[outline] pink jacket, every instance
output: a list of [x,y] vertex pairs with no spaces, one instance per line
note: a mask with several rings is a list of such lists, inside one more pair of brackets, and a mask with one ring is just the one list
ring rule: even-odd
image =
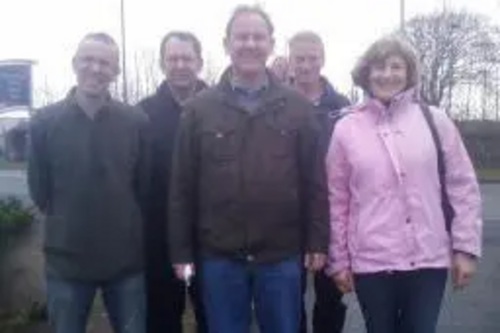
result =
[[425,268],[449,268],[452,250],[465,252],[479,257],[481,253],[482,233],[482,218],[480,193],[474,170],[457,129],[445,112],[431,108],[442,142],[447,170],[446,183],[450,201],[456,213],[452,226],[452,237],[447,233],[440,202],[440,187],[437,166],[437,154],[430,130],[418,105],[413,102],[411,90],[396,97],[388,108],[375,99],[370,99],[360,105],[351,108],[352,113],[348,114],[337,124],[331,140],[326,162],[328,179],[331,222],[331,241],[329,253],[329,273],[347,270],[357,273],[368,273],[384,271],[404,271]]

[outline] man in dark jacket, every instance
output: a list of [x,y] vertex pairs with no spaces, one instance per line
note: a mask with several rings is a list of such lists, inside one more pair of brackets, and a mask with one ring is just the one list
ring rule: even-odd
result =
[[[152,165],[151,174],[153,183],[149,197],[150,207],[145,227],[146,274],[147,306],[148,304],[147,323],[148,333],[162,333],[167,331],[171,333],[182,333],[182,318],[185,308],[185,296],[186,284],[174,274],[168,253],[167,238],[167,215],[172,152],[182,110],[185,102],[207,86],[197,78],[203,64],[201,45],[196,36],[189,32],[175,31],[167,34],[163,39],[160,46],[160,65],[166,79],[158,88],[155,94],[138,103],[150,118],[150,131],[152,146]],[[197,282],[188,287],[195,310],[198,332],[206,332],[203,313],[196,290]]]
[[73,59],[73,67],[77,80],[77,85],[64,100],[46,107],[38,111],[31,122],[28,181],[31,197],[38,208],[45,216],[44,248],[47,277],[47,299],[49,318],[55,333],[84,333],[96,291],[101,290],[113,329],[117,333],[145,333],[145,304],[144,297],[142,225],[149,183],[148,166],[147,116],[138,110],[112,99],[109,93],[109,86],[119,73],[119,52],[117,44],[109,35],[102,33],[88,34],[80,43]]
[[[289,42],[290,58],[290,70],[294,78],[292,84],[294,88],[309,100],[315,107],[315,114],[321,127],[321,141],[324,160],[329,143],[334,124],[341,109],[349,104],[348,99],[336,91],[326,78],[322,77],[321,73],[324,63],[324,46],[320,36],[313,32],[306,31],[295,34]],[[342,294],[324,271],[320,270],[314,274],[315,302],[313,312],[313,333],[340,333],[344,325],[346,308],[342,301]],[[303,311],[301,333],[306,333],[306,312],[303,304]]]
[[[186,105],[180,127],[173,168],[171,204],[170,239],[172,257],[177,275],[181,278],[195,260],[194,233],[199,240],[201,288],[210,332],[225,333],[247,333],[251,318],[250,311],[253,304],[261,333],[284,333],[297,332],[300,320],[301,281],[303,261],[308,269],[315,270],[323,267],[328,244],[328,212],[324,169],[320,159],[319,129],[310,102],[283,84],[266,70],[265,64],[273,48],[273,25],[268,15],[258,7],[243,6],[236,9],[226,27],[225,44],[231,63],[218,85],[201,93]],[[305,244],[305,259],[301,254]]]

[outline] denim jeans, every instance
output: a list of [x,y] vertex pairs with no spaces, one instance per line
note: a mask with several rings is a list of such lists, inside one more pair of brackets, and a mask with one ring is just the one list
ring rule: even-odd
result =
[[47,300],[49,319],[55,333],[85,333],[90,311],[97,291],[100,290],[108,313],[111,325],[115,333],[145,333],[145,302],[144,279],[142,274],[138,274],[103,283],[84,282],[55,278],[51,276],[47,278]]
[[388,272],[369,274],[356,274],[354,278],[356,292],[365,321],[367,333],[435,333],[447,277],[447,269],[422,269],[408,272]]
[[292,258],[274,263],[258,263],[219,258],[202,260],[201,275],[202,296],[206,313],[209,333],[248,333],[250,329],[252,304],[254,308],[259,328],[261,333],[297,333],[299,329],[301,301],[301,276],[302,264],[298,255]]

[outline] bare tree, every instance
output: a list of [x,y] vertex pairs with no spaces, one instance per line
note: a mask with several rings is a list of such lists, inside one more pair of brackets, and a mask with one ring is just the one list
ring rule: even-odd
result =
[[205,61],[204,62],[204,67],[202,75],[202,79],[209,85],[211,86],[215,84],[217,82],[220,70],[217,67],[215,63],[212,58],[213,57],[207,56]]
[[64,96],[56,91],[53,86],[49,83],[47,76],[44,76],[42,80],[33,83],[33,103],[35,107],[44,106],[55,102]]
[[[494,66],[498,66],[498,57],[500,50],[500,44],[497,37],[498,29],[490,24],[487,18],[477,14],[466,12],[444,12],[427,15],[419,16],[412,19],[407,23],[405,31],[407,37],[418,50],[421,58],[423,74],[421,85],[422,96],[431,104],[442,106],[449,111],[453,103],[464,95],[469,95],[479,87],[492,86],[493,78],[489,74]],[[486,110],[486,105],[481,110]],[[482,92],[485,97],[486,92]]]

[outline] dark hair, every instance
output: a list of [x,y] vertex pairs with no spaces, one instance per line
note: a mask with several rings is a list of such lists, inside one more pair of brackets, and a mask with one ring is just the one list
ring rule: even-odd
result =
[[268,27],[270,35],[273,35],[274,31],[274,26],[268,13],[263,10],[260,6],[256,5],[250,6],[252,5],[238,5],[233,12],[226,26],[226,37],[229,36],[234,22],[237,17],[243,14],[256,14],[262,17]]
[[398,35],[389,35],[378,40],[371,45],[358,61],[354,69],[351,74],[354,84],[360,87],[366,92],[370,93],[369,86],[369,75],[372,66],[383,61],[392,56],[399,56],[405,61],[407,68],[407,88],[413,87],[417,85],[419,81],[420,72],[419,71],[419,62],[415,48],[405,39]]
[[91,40],[94,41],[100,42],[111,46],[118,47],[118,45],[114,39],[110,34],[103,32],[92,32],[94,33],[89,33],[84,36],[81,40],[80,43]]
[[165,46],[169,40],[174,39],[178,39],[182,41],[189,42],[191,43],[196,54],[202,60],[202,48],[201,44],[199,40],[193,33],[185,31],[173,31],[165,35],[162,40],[160,46],[160,61],[163,61],[165,54],[165,49],[164,51]]

